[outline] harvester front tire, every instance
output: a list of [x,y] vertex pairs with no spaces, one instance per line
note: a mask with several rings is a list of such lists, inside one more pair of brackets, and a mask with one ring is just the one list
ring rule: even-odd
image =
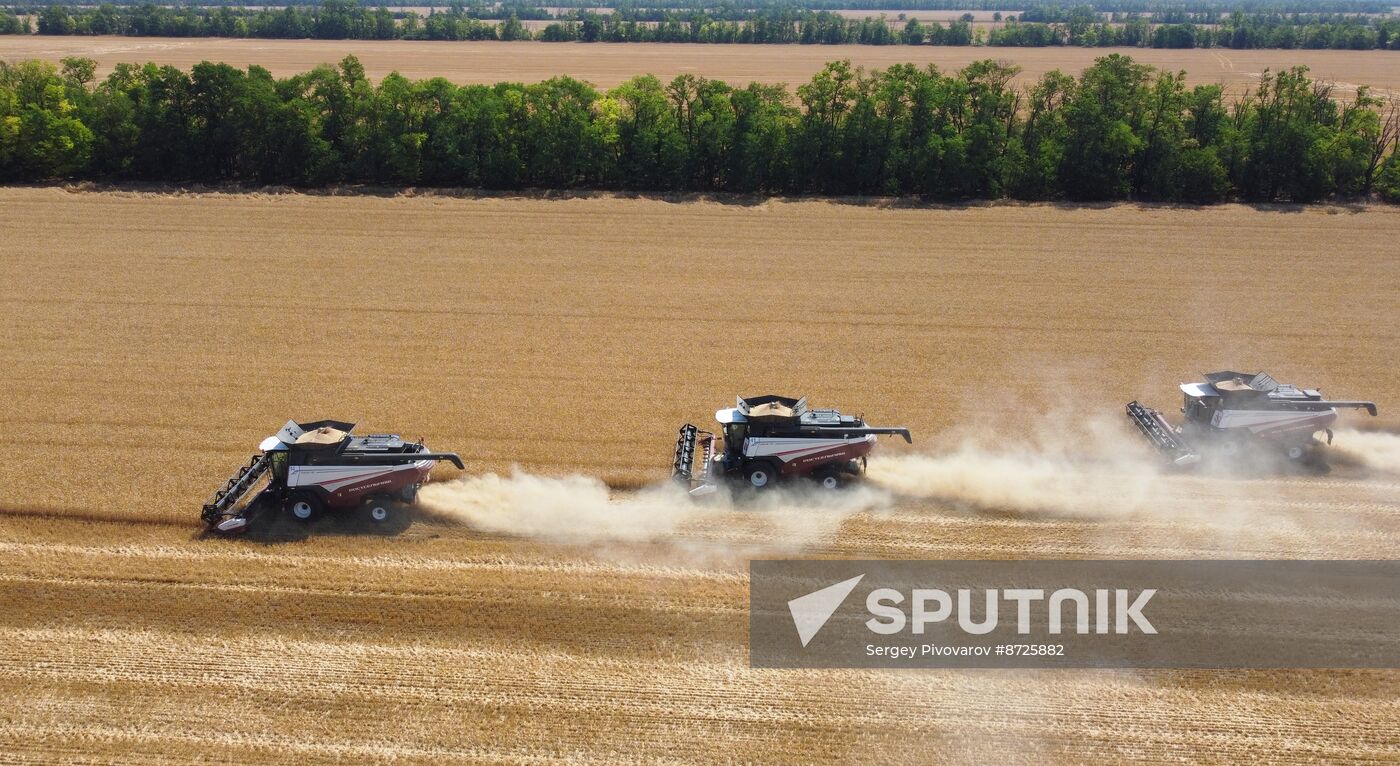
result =
[[1307,449],[1301,445],[1293,445],[1288,447],[1285,451],[1286,456],[1291,460],[1297,462],[1302,462],[1307,456]]
[[777,478],[776,471],[766,463],[752,463],[744,469],[744,475],[749,487],[754,490],[762,491],[771,488],[776,484]]
[[1244,451],[1243,446],[1237,437],[1229,436],[1216,443],[1212,450],[1216,458],[1226,462],[1231,462],[1237,460]]
[[308,524],[317,520],[322,514],[324,510],[323,503],[316,495],[302,492],[294,494],[288,498],[285,508],[289,518],[301,523]]

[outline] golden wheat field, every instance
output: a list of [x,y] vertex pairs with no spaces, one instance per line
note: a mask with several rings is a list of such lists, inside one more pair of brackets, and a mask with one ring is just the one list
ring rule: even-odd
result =
[[1316,77],[1333,82],[1343,94],[1365,84],[1386,94],[1400,93],[1400,52],[1384,51],[1243,50],[1239,51],[1133,49],[944,47],[936,46],[621,44],[505,42],[361,41],[76,37],[0,35],[0,60],[85,56],[95,59],[103,76],[116,64],[153,62],[187,68],[205,59],[239,66],[260,65],[282,77],[304,72],[321,63],[335,63],[349,53],[359,57],[371,77],[379,78],[394,70],[414,79],[441,76],[458,83],[533,82],[564,74],[607,88],[640,74],[653,74],[665,80],[686,73],[743,84],[753,81],[796,85],[809,79],[828,61],[843,59],[867,68],[882,68],[898,63],[934,64],[945,70],[957,70],[972,61],[989,58],[1007,61],[1022,67],[1021,83],[1028,83],[1054,68],[1076,74],[1096,58],[1116,51],[1165,70],[1186,70],[1188,84],[1221,83],[1236,92],[1252,85],[1263,71],[1306,64]]
[[[747,668],[747,559],[765,557],[990,558],[1393,557],[1400,538],[1399,209],[1390,207],[907,206],[883,202],[573,196],[515,197],[101,192],[0,189],[0,430],[0,753],[13,762],[580,763],[731,761],[780,763],[1385,762],[1400,752],[1400,675],[1392,671],[1188,672],[1146,671],[772,671]],[[282,421],[348,418],[462,453],[468,470],[425,488],[423,519],[398,538],[326,533],[279,543],[198,537],[198,505]],[[761,511],[687,504],[662,490],[678,424],[708,422],[735,394],[792,393],[914,430],[915,445],[882,444],[867,485],[832,500],[783,499]],[[1243,368],[1381,404],[1381,418],[1349,418],[1332,449],[1333,471],[1242,477],[1161,474],[1129,432],[1120,407],[1136,396],[1174,413],[1176,383],[1220,367]]]

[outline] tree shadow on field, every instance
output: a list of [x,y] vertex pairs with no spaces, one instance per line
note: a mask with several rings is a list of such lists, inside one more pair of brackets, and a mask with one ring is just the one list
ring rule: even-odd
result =
[[119,524],[127,526],[178,527],[187,525],[187,521],[168,517],[157,512],[145,512],[105,511],[82,509],[70,509],[59,507],[42,507],[0,506],[0,519],[11,518],[18,518],[99,524]]
[[346,513],[328,513],[311,522],[299,521],[278,510],[268,510],[251,517],[249,525],[239,534],[226,535],[206,529],[196,534],[196,539],[220,539],[233,541],[241,540],[270,545],[305,541],[313,537],[357,536],[372,537],[395,537],[406,531],[413,523],[413,513],[402,514],[403,521],[392,526],[377,525],[354,514]]
[[1239,205],[1260,212],[1295,214],[1315,210],[1331,214],[1348,213],[1361,213],[1380,207],[1384,207],[1383,203],[1361,199],[1330,200],[1310,203],[1226,201],[1212,204],[1131,200],[1091,201],[994,199],[943,200],[923,197],[815,196],[789,196],[764,198],[782,201],[824,201],[835,205],[875,209],[949,211],[965,211],[995,209],[1045,209],[1068,212],[1114,210],[1201,212],[1230,205]]
[[273,198],[284,196],[404,198],[416,197],[467,200],[525,200],[548,201],[594,200],[642,200],[681,205],[706,203],[737,207],[756,208],[771,202],[826,202],[836,205],[875,209],[960,211],[989,208],[1045,208],[1068,211],[1125,208],[1140,210],[1175,210],[1195,212],[1234,203],[1261,212],[1296,214],[1311,209],[1332,213],[1361,213],[1384,204],[1367,198],[1346,198],[1307,203],[1230,201],[1205,205],[1131,200],[1095,201],[988,199],[950,200],[916,196],[831,195],[672,191],[645,191],[592,188],[551,189],[533,188],[502,190],[461,187],[407,187],[360,184],[344,184],[322,187],[304,187],[232,183],[108,182],[84,181],[20,184],[32,188],[56,188],[69,193],[94,192],[163,196],[246,195]]
[[1311,210],[1318,210],[1327,214],[1350,213],[1362,213],[1382,205],[1378,202],[1369,202],[1364,199],[1339,199],[1322,202],[1310,203],[1264,202],[1241,202],[1240,204],[1257,212],[1266,212],[1292,214],[1302,213]]
[[265,186],[234,183],[212,184],[198,183],[83,182],[28,184],[29,188],[54,188],[71,193],[96,192],[158,196],[244,195],[273,198],[285,196],[333,197],[415,198],[469,200],[526,200],[553,201],[622,199],[627,200],[648,200],[681,205],[704,202],[743,207],[757,207],[773,200],[796,198],[759,194],[708,193],[700,192],[650,192],[585,188],[565,189],[542,189],[532,188],[503,190],[457,187],[406,187],[348,184],[320,187]]

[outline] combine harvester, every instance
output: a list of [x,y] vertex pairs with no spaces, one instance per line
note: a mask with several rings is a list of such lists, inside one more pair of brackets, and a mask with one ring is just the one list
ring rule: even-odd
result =
[[1266,373],[1249,374],[1232,371],[1207,373],[1203,382],[1182,384],[1184,421],[1181,427],[1172,427],[1161,413],[1134,400],[1125,407],[1128,415],[1154,447],[1176,465],[1185,466],[1200,462],[1203,456],[1230,461],[1246,455],[1281,455],[1294,462],[1310,461],[1319,442],[1315,434],[1325,432],[1328,445],[1332,440],[1331,425],[1338,419],[1338,409],[1365,409],[1374,417],[1378,411],[1374,402],[1325,400],[1320,391],[1278,383]]
[[[723,438],[688,423],[679,430],[673,463],[673,479],[687,488],[693,496],[715,493],[719,481],[726,480],[757,490],[765,490],[787,480],[810,479],[822,487],[833,490],[864,474],[867,456],[880,435],[899,435],[912,444],[909,429],[868,427],[861,418],[844,415],[834,409],[820,410],[808,409],[806,400],[771,395],[738,399],[735,407],[717,410],[715,417],[723,428]],[[723,442],[717,450],[716,440]]]
[[203,507],[202,519],[211,529],[225,534],[245,530],[255,518],[268,511],[280,511],[295,522],[310,523],[327,511],[356,512],[370,528],[387,533],[401,531],[412,523],[407,509],[437,461],[448,461],[461,470],[463,463],[455,453],[432,453],[420,442],[408,444],[395,434],[351,435],[354,424],[329,420],[304,423],[289,421],[277,434],[262,441],[256,454]]

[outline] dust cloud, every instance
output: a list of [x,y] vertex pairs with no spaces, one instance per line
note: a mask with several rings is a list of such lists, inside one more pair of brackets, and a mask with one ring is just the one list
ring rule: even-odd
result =
[[1148,507],[1165,494],[1164,476],[1159,458],[1130,438],[1134,435],[1107,419],[1071,421],[1048,414],[1037,422],[1036,433],[1019,437],[999,436],[996,427],[987,427],[979,433],[966,435],[951,449],[935,453],[915,453],[871,458],[867,473],[872,483],[898,496],[931,499],[958,506],[1029,513],[1045,510],[1060,515],[1097,517],[1130,514]]
[[[1107,419],[1080,425],[1046,414],[1037,418],[1034,434],[1017,437],[993,430],[952,441],[941,452],[880,455],[869,461],[870,483],[891,493],[896,508],[926,507],[975,514],[1003,514],[1026,519],[1095,522],[1072,533],[1089,550],[1137,551],[1153,556],[1257,557],[1262,552],[1308,557],[1355,556],[1356,540],[1389,536],[1394,505],[1391,485],[1329,472],[1325,463],[1296,464],[1268,450],[1227,462],[1206,460],[1185,470],[1173,468],[1147,445],[1129,425]],[[1400,434],[1346,430],[1337,433],[1330,457],[1387,474],[1400,471]],[[1339,495],[1353,498],[1348,513],[1318,513],[1319,507],[1332,507]]]
[[[641,542],[713,537],[716,527],[722,527],[721,537],[747,539],[758,545],[783,541],[785,545],[801,545],[835,533],[841,522],[851,514],[883,507],[888,501],[888,494],[868,487],[855,487],[839,493],[798,485],[754,493],[732,494],[723,489],[707,498],[692,498],[678,484],[662,483],[627,492],[614,492],[600,479],[583,475],[543,476],[516,470],[509,475],[487,474],[427,485],[419,493],[419,503],[429,514],[443,520],[465,524],[479,530],[558,542]],[[745,523],[735,522],[735,511],[747,512]]]
[[579,475],[554,477],[529,474],[517,470],[508,476],[489,474],[463,477],[452,481],[426,485],[419,493],[420,504],[432,514],[485,531],[552,540],[592,540],[603,539],[627,541],[653,540],[673,534],[680,524],[696,512],[679,486],[649,486],[618,500],[613,498],[607,485],[597,478]]
[[1347,428],[1336,430],[1331,450],[1340,453],[1366,467],[1387,473],[1400,474],[1400,433],[1381,431],[1365,431]]
[[981,508],[1030,512],[1044,510],[1073,515],[1121,514],[1142,508],[1157,495],[1159,474],[1150,464],[1115,460],[1110,464],[1075,459],[1061,454],[1049,454],[1022,447],[996,450],[965,443],[951,452],[933,455],[905,455],[872,459],[869,468],[870,481],[901,496],[925,498]]
[[[669,542],[675,547],[748,554],[794,552],[840,539],[843,523],[856,514],[909,513],[1007,513],[1018,516],[1100,521],[1133,520],[1135,533],[1181,538],[1219,552],[1256,547],[1262,541],[1303,551],[1322,550],[1345,525],[1345,519],[1310,515],[1307,497],[1324,495],[1337,479],[1307,468],[1271,464],[1198,465],[1185,472],[1171,468],[1125,424],[1109,417],[1072,420],[1043,412],[1019,433],[992,428],[941,441],[946,446],[923,452],[878,451],[869,461],[867,481],[835,493],[801,482],[760,493],[724,490],[698,500],[668,481],[633,491],[611,489],[600,479],[583,475],[547,476],[521,472],[470,476],[424,487],[419,497],[423,509],[434,517],[490,533],[513,535],[552,542],[599,543]],[[1400,434],[1346,430],[1339,432],[1333,450],[1379,471],[1400,472]]]

